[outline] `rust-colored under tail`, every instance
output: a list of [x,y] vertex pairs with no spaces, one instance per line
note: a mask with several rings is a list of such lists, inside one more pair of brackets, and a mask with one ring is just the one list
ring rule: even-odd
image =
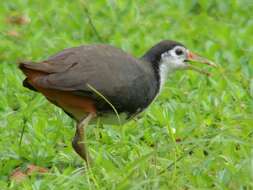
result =
[[23,83],[23,86],[32,90],[36,91],[38,90],[34,87],[33,82],[33,81],[36,77],[46,75],[46,73],[38,70],[34,70],[32,66],[32,65],[36,65],[32,62],[23,62],[19,63],[19,65],[20,70],[26,75],[25,81],[24,79]]
[[71,116],[78,120],[82,120],[86,113],[96,113],[96,108],[95,108],[93,100],[88,97],[82,97],[74,94],[73,95],[71,91],[65,91],[54,89],[50,89],[44,88],[36,84],[36,78],[46,76],[50,74],[44,71],[41,71],[40,68],[44,69],[43,64],[44,63],[38,63],[38,64],[30,62],[23,62],[19,64],[19,67],[26,76],[26,78],[23,82],[23,86],[30,89],[34,91],[37,91],[41,93],[51,102],[56,105],[60,107],[67,113]]

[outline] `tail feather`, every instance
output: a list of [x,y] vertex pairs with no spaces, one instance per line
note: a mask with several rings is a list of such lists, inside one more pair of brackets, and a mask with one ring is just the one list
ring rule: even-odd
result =
[[36,91],[37,91],[36,88],[33,87],[29,82],[27,78],[23,81],[23,86],[31,90]]
[[19,69],[27,76],[29,76],[30,72],[31,74],[31,69],[29,67],[30,64],[33,64],[33,62],[23,62],[19,63]]
[[33,82],[36,77],[44,75],[45,73],[41,71],[34,69],[33,70],[33,65],[37,65],[32,62],[23,62],[19,63],[19,68],[26,76],[25,80],[23,82],[23,86],[32,90],[37,91],[35,87],[34,86],[34,82]]

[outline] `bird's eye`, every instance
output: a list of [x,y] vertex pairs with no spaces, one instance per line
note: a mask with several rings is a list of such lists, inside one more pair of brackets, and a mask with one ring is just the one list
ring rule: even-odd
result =
[[183,54],[183,50],[181,48],[177,48],[175,51],[176,55],[180,56],[181,55]]

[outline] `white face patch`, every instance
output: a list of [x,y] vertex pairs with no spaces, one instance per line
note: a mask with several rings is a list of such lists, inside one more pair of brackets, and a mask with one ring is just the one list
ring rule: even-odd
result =
[[160,66],[160,91],[164,85],[167,78],[167,76],[169,73],[179,69],[183,69],[187,67],[187,65],[185,62],[185,61],[187,58],[187,52],[188,50],[182,46],[175,46],[174,48],[166,52],[161,55]]
[[174,48],[166,52],[161,55],[161,59],[160,64],[165,64],[169,67],[169,71],[173,71],[178,69],[182,69],[186,67],[187,66],[185,62],[184,62],[187,58],[187,49],[181,46],[175,46]]

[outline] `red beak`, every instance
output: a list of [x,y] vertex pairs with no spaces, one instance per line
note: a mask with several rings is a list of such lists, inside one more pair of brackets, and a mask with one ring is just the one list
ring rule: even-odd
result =
[[213,67],[216,67],[216,64],[209,60],[205,58],[193,53],[189,51],[187,55],[187,61],[192,62],[200,62],[198,63],[206,64]]

